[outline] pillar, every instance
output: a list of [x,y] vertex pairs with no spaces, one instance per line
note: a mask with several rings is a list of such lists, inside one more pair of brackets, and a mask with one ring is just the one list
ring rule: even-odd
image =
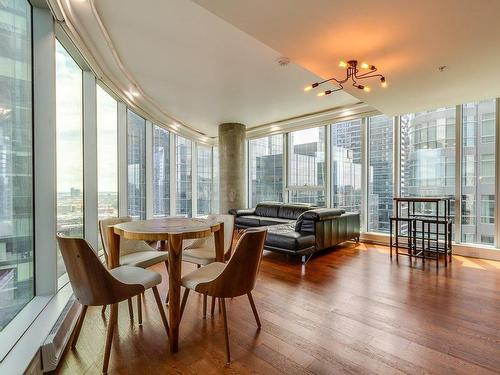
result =
[[226,214],[230,208],[240,209],[246,207],[245,186],[245,125],[237,123],[225,123],[220,125],[218,131],[219,147],[220,199],[220,210],[221,214]]

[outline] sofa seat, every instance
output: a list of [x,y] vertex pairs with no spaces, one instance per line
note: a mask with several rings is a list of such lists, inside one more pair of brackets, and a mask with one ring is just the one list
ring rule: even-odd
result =
[[246,227],[256,227],[261,226],[260,221],[261,217],[256,215],[246,215],[244,216],[240,216],[236,218],[236,223],[239,225]]
[[260,220],[260,225],[263,226],[271,226],[283,224],[295,224],[296,221],[294,220],[285,219],[281,218],[261,217]]
[[294,230],[294,225],[286,224],[276,225],[268,227],[268,231],[266,239],[265,246],[275,249],[283,249],[295,252],[300,252],[306,249],[314,248],[315,244],[315,235],[311,234],[305,235]]

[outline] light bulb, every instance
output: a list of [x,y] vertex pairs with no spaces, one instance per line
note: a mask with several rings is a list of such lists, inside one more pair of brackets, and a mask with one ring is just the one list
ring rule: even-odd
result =
[[305,92],[312,90],[312,85],[310,85],[306,87],[305,86],[304,91],[307,91]]
[[345,68],[349,65],[344,61],[340,61],[339,63],[339,67],[341,68]]
[[365,63],[367,62],[362,62],[360,65],[361,68],[363,69],[367,69],[369,68],[369,64]]
[[326,95],[326,93],[325,92],[321,92],[316,95],[319,97],[321,97]]
[[381,87],[385,88],[387,87],[387,83],[384,76],[383,78],[382,76],[381,81]]
[[371,88],[367,86],[364,86],[363,90],[366,92],[370,92],[371,90]]

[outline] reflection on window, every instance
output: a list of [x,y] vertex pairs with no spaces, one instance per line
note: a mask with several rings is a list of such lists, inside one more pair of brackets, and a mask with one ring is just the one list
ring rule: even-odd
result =
[[[401,116],[401,196],[420,197],[444,197],[455,196],[455,125],[456,107],[449,107],[426,112],[405,115]],[[417,210],[426,214],[435,214],[433,208],[435,204],[416,205]],[[454,210],[452,203],[452,219]]]
[[[56,136],[57,150],[57,231],[67,236],[80,237],[84,235],[83,184],[83,116],[82,93],[82,71],[61,44],[56,40],[56,124],[57,132]],[[60,252],[58,250],[57,273],[59,277],[66,272]]]
[[320,127],[293,132],[289,134],[289,189],[289,201],[294,202],[314,203],[319,206],[326,206],[324,190],[325,182],[325,127]]
[[[105,91],[97,84],[96,100],[97,122],[97,150],[98,194],[98,220],[114,217],[118,217],[118,157],[117,144],[118,140],[117,131],[117,102]],[[103,246],[99,239],[99,247]]]
[[212,211],[214,214],[218,214],[220,210],[219,206],[220,202],[219,193],[220,195],[219,184],[219,150],[217,146],[213,146],[213,177],[212,186],[213,192],[212,197],[213,201],[212,206]]
[[2,60],[0,74],[0,239],[0,332],[34,296],[33,224],[32,167],[32,120],[31,33],[31,8],[28,2],[24,0],[0,2],[0,28],[2,32],[2,46],[0,56]]
[[202,146],[201,145],[197,147],[197,157],[196,161],[197,165],[197,210],[199,215],[205,215],[210,213],[212,178],[212,167],[211,148]]
[[176,214],[189,217],[193,216],[192,215],[192,145],[191,141],[178,135],[176,138],[176,175],[177,179],[176,184]]
[[259,203],[265,201],[274,201],[283,202],[283,186],[282,182],[283,176],[283,135],[275,135],[249,141],[249,161],[250,181],[251,207],[255,207]]
[[490,100],[477,103],[470,103],[462,106],[463,118],[463,133],[467,129],[468,136],[464,140],[462,146],[462,216],[461,220],[462,242],[492,245],[494,236],[495,190],[495,131],[494,127],[495,111],[495,100]]
[[159,126],[154,125],[153,130],[153,215],[156,217],[164,217],[170,215],[170,133],[166,130]]
[[360,212],[361,198],[361,176],[362,172],[361,163],[361,119],[356,120],[341,122],[331,125],[331,160],[332,182],[332,206],[338,208],[342,208],[349,212]]
[[393,205],[393,169],[393,118],[381,115],[368,118],[369,155],[368,162],[369,167],[368,171],[369,175],[368,182],[368,231],[375,232],[389,233],[390,221],[392,215]]
[[128,191],[128,215],[135,219],[145,219],[146,215],[145,178],[145,141],[146,135],[145,120],[133,112],[129,110],[127,112],[128,133],[127,137]]

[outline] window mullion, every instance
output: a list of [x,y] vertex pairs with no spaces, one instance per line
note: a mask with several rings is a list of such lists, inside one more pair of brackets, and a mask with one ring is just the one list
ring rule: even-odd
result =
[[[454,240],[459,244],[462,240],[462,234],[461,236],[462,229],[461,225],[462,209],[462,165],[463,129],[462,125],[463,119],[463,109],[461,105],[456,105],[455,136],[455,200],[454,204],[455,214],[455,236]],[[478,209],[477,200],[476,198],[476,210]]]

